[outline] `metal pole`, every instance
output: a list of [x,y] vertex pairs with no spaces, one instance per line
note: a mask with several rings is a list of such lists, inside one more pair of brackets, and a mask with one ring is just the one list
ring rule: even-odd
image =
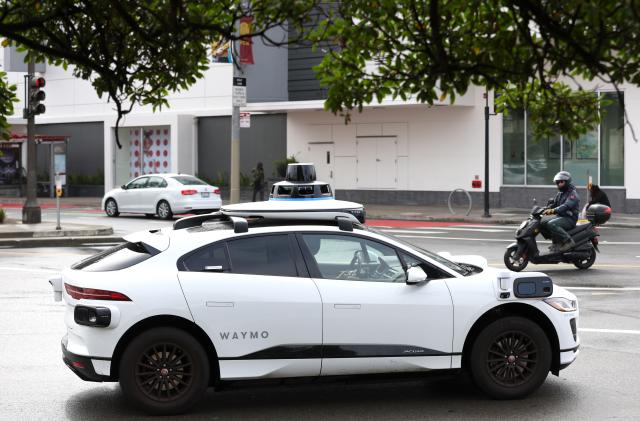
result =
[[[37,164],[35,137],[35,118],[30,111],[27,120],[27,189],[26,200],[22,210],[22,222],[28,224],[41,223],[41,210],[37,198],[37,179],[36,162]],[[35,71],[35,64],[32,59],[28,64],[28,84],[33,79]],[[29,106],[29,90],[27,87],[25,102],[27,109]]]
[[[239,115],[239,106],[233,104],[232,108],[231,131],[231,151],[230,184],[230,203],[236,203],[240,202],[240,138]],[[233,69],[233,77],[240,77],[241,73],[238,68],[239,64],[235,62],[235,58],[234,56]]]
[[487,218],[491,217],[490,211],[489,198],[489,117],[490,115],[488,101],[488,91],[485,91],[485,106],[484,110],[485,118],[485,174],[484,203],[484,212],[483,217]]

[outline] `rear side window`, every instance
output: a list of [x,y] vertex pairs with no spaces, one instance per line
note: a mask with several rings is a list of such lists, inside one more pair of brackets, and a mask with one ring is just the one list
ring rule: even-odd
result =
[[208,246],[196,251],[182,260],[182,270],[191,271],[205,271],[205,267],[210,266],[221,266],[223,272],[229,272],[229,266],[224,244],[216,244],[218,245]]
[[115,271],[127,268],[135,265],[146,260],[154,255],[159,253],[159,251],[143,243],[131,243],[129,242],[106,250],[83,260],[71,266],[72,269],[93,272]]
[[205,182],[195,177],[191,176],[173,176],[175,177],[171,177],[178,182],[183,185],[208,185]]
[[297,277],[297,272],[293,256],[292,255],[288,235],[270,235],[245,238],[227,242],[232,273],[279,276]]

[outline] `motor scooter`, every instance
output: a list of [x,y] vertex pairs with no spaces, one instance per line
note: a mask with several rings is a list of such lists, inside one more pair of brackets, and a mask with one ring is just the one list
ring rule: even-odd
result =
[[548,207],[534,206],[528,219],[522,222],[516,233],[516,242],[509,245],[504,254],[504,263],[510,270],[518,272],[523,270],[529,263],[540,264],[573,263],[578,269],[587,269],[593,265],[596,259],[596,252],[599,252],[598,243],[599,232],[596,225],[602,225],[610,218],[611,208],[601,204],[591,206],[587,212],[587,222],[578,223],[575,227],[567,232],[576,244],[570,249],[562,252],[552,251],[539,251],[535,237],[540,233],[543,212]]

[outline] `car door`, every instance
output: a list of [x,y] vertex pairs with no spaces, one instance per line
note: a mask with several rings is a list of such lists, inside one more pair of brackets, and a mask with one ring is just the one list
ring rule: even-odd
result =
[[394,247],[355,234],[321,233],[298,233],[298,239],[311,274],[320,292],[323,304],[323,346],[322,375],[331,375],[415,371],[451,367],[453,330],[453,310],[451,296],[443,279],[433,279],[418,285],[406,285],[405,265]]
[[145,188],[141,190],[140,189],[141,197],[139,205],[144,213],[155,214],[157,205],[163,192],[166,190],[167,182],[161,177],[155,176],[151,176]]
[[149,179],[149,177],[144,176],[133,180],[127,184],[126,189],[119,194],[118,203],[119,210],[123,212],[140,212],[140,205],[143,193]]
[[251,235],[216,243],[199,249],[183,257],[179,262],[179,279],[190,309],[196,323],[204,329],[215,346],[220,362],[220,374],[222,379],[316,376],[320,374],[322,333],[322,307],[319,293],[314,283],[309,277],[293,235],[294,234]]

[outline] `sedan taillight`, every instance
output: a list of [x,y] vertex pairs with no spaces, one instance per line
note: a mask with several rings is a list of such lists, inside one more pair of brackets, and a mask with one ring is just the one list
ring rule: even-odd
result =
[[79,300],[83,299],[94,300],[124,301],[131,301],[131,299],[125,295],[121,293],[112,291],[97,289],[85,288],[74,286],[66,283],[64,284],[67,294],[73,298]]
[[187,190],[183,190],[182,189],[181,194],[186,196],[190,195],[194,195],[197,194],[197,190],[193,189],[189,189]]
[[220,194],[220,190],[221,189],[217,188],[215,189],[214,189],[213,193],[216,194]]

